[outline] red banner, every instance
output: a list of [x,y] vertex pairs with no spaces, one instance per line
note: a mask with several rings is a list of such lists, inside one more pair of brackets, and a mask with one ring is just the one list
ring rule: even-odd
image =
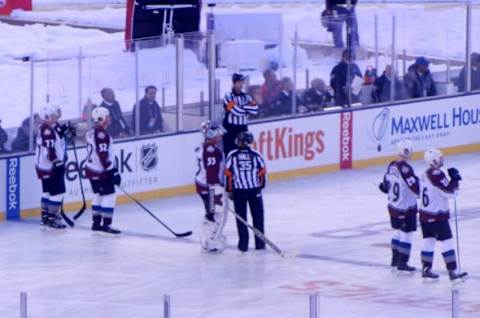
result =
[[340,118],[340,169],[352,169],[352,147],[353,141],[352,142],[353,135],[352,137],[353,125],[353,112],[342,112]]

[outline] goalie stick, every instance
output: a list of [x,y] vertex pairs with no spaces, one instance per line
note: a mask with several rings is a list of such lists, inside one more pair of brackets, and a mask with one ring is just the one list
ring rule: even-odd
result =
[[194,232],[190,231],[182,233],[178,233],[174,231],[163,222],[156,216],[138,200],[131,195],[122,188],[123,187],[118,186],[118,187],[127,197],[138,205],[158,222],[163,226],[171,233],[178,238],[183,237],[189,236]]

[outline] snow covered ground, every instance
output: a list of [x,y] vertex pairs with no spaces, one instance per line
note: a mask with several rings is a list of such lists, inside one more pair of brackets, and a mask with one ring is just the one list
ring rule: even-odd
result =
[[[0,24],[0,36],[3,44],[0,48],[0,91],[3,106],[0,112],[3,127],[16,127],[30,112],[30,74],[29,63],[20,61],[21,57],[32,55],[38,60],[53,59],[49,62],[36,64],[34,76],[34,110],[39,109],[49,95],[51,101],[62,104],[66,118],[78,118],[83,105],[90,96],[97,103],[99,90],[106,85],[114,88],[125,111],[130,110],[135,101],[134,72],[134,55],[124,51],[123,33],[108,34],[97,30],[87,30],[61,26],[56,27],[36,25],[23,27]],[[358,7],[360,30],[362,46],[373,48],[373,24],[375,12],[379,20],[380,49],[390,51],[391,21],[394,12],[397,17],[397,52],[405,48],[407,53],[449,57],[461,59],[465,56],[464,44],[465,12],[462,6],[422,4],[367,4]],[[284,63],[286,67],[282,72],[281,76],[292,76],[292,50],[291,43],[296,25],[298,27],[300,42],[331,43],[331,37],[320,24],[319,15],[323,4],[304,4],[224,5],[216,7],[215,12],[221,13],[242,12],[282,12],[284,27]],[[175,104],[174,48],[141,50],[139,63],[141,87],[150,84],[165,88],[167,105]],[[65,21],[94,25],[121,26],[124,22],[124,9],[106,8],[101,9],[16,12],[16,16]],[[193,52],[187,50],[185,61],[186,65],[185,102],[199,102],[202,91],[207,96],[207,71]],[[310,78],[318,77],[328,80],[331,68],[339,61],[333,56],[319,57],[313,61],[306,60],[304,51],[299,50],[301,56],[297,88],[305,87],[305,69],[310,69]],[[473,50],[480,50],[480,33],[480,7],[475,7],[473,22]],[[220,68],[216,74],[221,80],[221,93],[230,88],[229,70]],[[82,64],[82,94],[80,98],[78,55],[81,47],[83,56],[89,56]],[[252,85],[263,83],[261,71],[249,73]],[[382,57],[379,64],[379,74],[391,59]],[[359,61],[361,69],[374,64],[374,59]],[[445,71],[446,65],[432,65],[432,70]],[[55,61],[60,59],[70,59],[67,61]]]
[[[435,253],[434,267],[441,275],[439,283],[424,283],[418,272],[412,277],[397,277],[388,269],[390,232],[385,198],[372,183],[380,179],[385,167],[374,167],[366,169],[338,172],[269,184],[264,194],[266,213],[266,232],[269,238],[286,251],[298,251],[299,257],[284,260],[270,250],[266,253],[250,252],[242,256],[235,248],[237,238],[233,218],[229,219],[225,232],[230,246],[223,255],[202,255],[197,240],[203,212],[200,199],[193,195],[144,203],[176,231],[194,230],[194,236],[186,239],[175,239],[150,217],[135,205],[120,206],[116,211],[115,225],[125,231],[121,238],[104,238],[90,235],[88,211],[76,227],[65,233],[45,233],[40,231],[37,220],[0,223],[1,240],[0,277],[3,283],[0,292],[0,317],[15,317],[18,312],[18,293],[27,290],[29,316],[39,318],[83,318],[87,317],[150,318],[162,316],[162,294],[170,294],[172,298],[172,318],[211,318],[224,317],[247,318],[279,318],[308,317],[308,295],[317,291],[320,295],[320,317],[353,318],[361,317],[382,318],[444,318],[451,317],[450,306],[451,289],[439,251]],[[477,196],[480,180],[477,176],[479,154],[446,157],[446,165],[458,167],[464,178],[458,200],[462,269],[470,272],[470,280],[459,286],[461,318],[474,318],[480,315],[480,283],[477,235],[480,224],[480,208]],[[414,235],[411,264],[419,268],[420,262],[421,232]],[[418,175],[427,165],[421,161],[413,163]]]

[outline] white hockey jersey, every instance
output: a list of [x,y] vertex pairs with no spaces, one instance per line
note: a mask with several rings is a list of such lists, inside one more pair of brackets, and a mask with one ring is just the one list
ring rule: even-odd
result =
[[112,138],[102,126],[97,125],[86,134],[87,150],[87,157],[86,162],[87,176],[91,176],[91,174],[102,174],[105,172],[114,168],[115,162],[113,144]]
[[422,175],[420,183],[420,220],[423,222],[430,222],[449,219],[449,199],[455,197],[459,184],[457,180],[449,180],[443,171],[439,169],[431,167]]
[[414,210],[416,213],[417,207],[417,201],[419,190],[419,182],[418,177],[415,176],[413,168],[405,161],[401,160],[395,160],[390,163],[387,169],[387,171],[384,177],[384,182],[388,183],[388,206],[391,213],[402,213]]
[[36,144],[36,167],[39,178],[43,177],[50,174],[54,166],[53,162],[62,161],[65,156],[65,149],[62,138],[58,134],[51,126],[46,123],[42,123],[39,127],[37,131]]

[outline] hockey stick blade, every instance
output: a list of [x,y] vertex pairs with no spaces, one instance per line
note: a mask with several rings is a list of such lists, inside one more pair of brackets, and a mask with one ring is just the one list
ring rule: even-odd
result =
[[74,215],[73,219],[76,220],[85,212],[86,208],[86,203],[83,203],[83,204],[80,210]]
[[139,201],[123,189],[122,187],[118,186],[118,187],[127,197],[138,205],[146,212],[151,216],[159,223],[171,233],[178,238],[181,238],[189,236],[193,234],[193,232],[192,231],[188,231],[183,233],[178,233],[174,231],[163,222],[154,214]]
[[63,206],[63,202],[62,202],[60,214],[61,214],[61,216],[67,224],[68,225],[71,227],[74,227],[75,224],[74,223],[69,217],[65,214]]

